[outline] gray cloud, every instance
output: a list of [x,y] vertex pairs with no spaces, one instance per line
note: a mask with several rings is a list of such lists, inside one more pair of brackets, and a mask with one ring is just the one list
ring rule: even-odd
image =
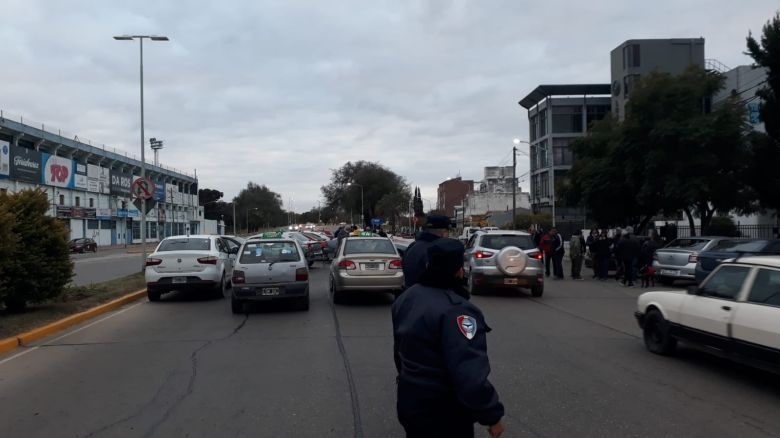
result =
[[[56,2],[9,0],[2,10],[9,19],[0,27],[3,94],[2,108],[138,155],[138,44],[113,41],[110,36],[125,33],[165,33],[172,42],[145,44],[146,136],[165,139],[162,163],[198,173],[203,187],[219,188],[232,197],[249,181],[268,185],[301,211],[317,204],[320,186],[328,181],[331,170],[350,160],[378,160],[423,189],[423,196],[434,200],[437,183],[459,172],[466,178],[480,179],[483,166],[508,163],[512,137],[527,138],[527,118],[517,101],[540,83],[609,82],[609,51],[627,38],[705,36],[708,56],[733,66],[750,62],[742,53],[748,29],[757,32],[778,7],[775,0],[753,1],[749,9],[727,0],[641,3],[612,0],[600,2],[491,0],[340,2],[301,1],[225,2],[78,1]],[[528,170],[526,158],[518,157],[518,174]]]

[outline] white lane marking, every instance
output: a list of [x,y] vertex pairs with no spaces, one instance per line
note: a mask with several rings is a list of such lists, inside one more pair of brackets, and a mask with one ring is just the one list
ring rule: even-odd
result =
[[39,349],[41,345],[52,343],[72,335],[114,317],[145,303],[143,301],[132,305],[121,310],[117,311],[98,320],[53,339],[49,340],[46,344],[37,345],[10,357],[0,361],[0,365]]

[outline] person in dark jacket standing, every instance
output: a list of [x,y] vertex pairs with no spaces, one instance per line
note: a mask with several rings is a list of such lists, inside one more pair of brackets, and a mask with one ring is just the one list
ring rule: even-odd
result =
[[564,243],[560,234],[558,233],[556,228],[551,228],[550,233],[552,240],[552,251],[553,273],[555,278],[560,280],[564,279],[563,268],[563,259],[565,254]]
[[619,254],[619,259],[622,263],[624,278],[621,285],[633,287],[636,276],[636,264],[641,252],[641,246],[637,238],[633,235],[633,231],[632,227],[627,227],[624,231],[623,236],[620,241],[616,243],[616,254]]
[[398,418],[410,438],[423,437],[474,438],[474,422],[487,426],[491,437],[498,437],[505,431],[501,419],[504,415],[504,408],[495,389],[488,379],[490,368],[487,352],[486,334],[491,331],[479,309],[468,301],[468,293],[462,288],[464,247],[458,240],[444,238],[437,240],[426,247],[427,265],[419,281],[396,300],[392,307],[392,316],[394,339],[394,359],[398,374],[397,403]]
[[424,271],[427,261],[427,250],[433,242],[441,238],[449,237],[449,231],[450,221],[448,217],[439,215],[428,215],[426,219],[423,231],[419,234],[414,242],[408,246],[402,261],[405,288],[409,288],[415,284]]

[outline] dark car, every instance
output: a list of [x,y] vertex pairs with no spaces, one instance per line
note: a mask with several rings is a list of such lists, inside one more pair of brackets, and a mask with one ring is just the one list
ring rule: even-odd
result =
[[97,250],[97,243],[93,239],[89,238],[78,238],[76,239],[72,239],[69,243],[69,248],[70,252],[74,252],[83,253],[87,251],[96,252]]
[[780,240],[776,239],[772,240],[762,239],[737,239],[722,241],[712,248],[699,254],[698,261],[695,268],[695,279],[697,283],[701,283],[719,264],[725,260],[741,257],[747,255],[776,255],[780,254]]

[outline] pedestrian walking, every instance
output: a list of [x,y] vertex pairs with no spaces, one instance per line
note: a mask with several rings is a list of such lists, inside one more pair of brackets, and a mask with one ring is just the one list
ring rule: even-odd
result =
[[550,234],[552,237],[552,252],[553,274],[555,278],[560,280],[564,279],[563,268],[563,258],[565,255],[564,243],[562,238],[555,227],[550,229]]
[[415,285],[425,269],[427,261],[427,250],[433,242],[441,238],[449,237],[449,233],[450,221],[448,217],[440,215],[427,215],[423,228],[423,232],[419,233],[415,241],[408,246],[402,261],[402,268],[404,277],[405,289]]
[[418,282],[397,298],[392,307],[392,317],[394,341],[394,359],[397,371],[397,416],[408,437],[474,437],[474,422],[486,426],[491,437],[500,437],[504,431],[503,423],[504,409],[496,390],[488,379],[490,367],[487,351],[487,334],[491,331],[481,311],[468,300],[468,294],[462,287],[464,247],[459,241],[447,238],[439,238],[426,247],[427,266]]
[[581,271],[585,250],[585,240],[582,235],[580,230],[578,230],[571,236],[569,247],[569,253],[571,261],[571,278],[577,280],[582,280]]
[[553,261],[553,252],[555,240],[554,237],[550,234],[552,230],[540,236],[539,241],[538,247],[544,258],[545,272],[546,277],[550,277],[551,268]]
[[610,247],[610,242],[607,236],[606,230],[602,230],[598,235],[592,246],[593,260],[597,278],[601,280],[605,280],[608,278],[609,264],[609,260],[611,252]]

